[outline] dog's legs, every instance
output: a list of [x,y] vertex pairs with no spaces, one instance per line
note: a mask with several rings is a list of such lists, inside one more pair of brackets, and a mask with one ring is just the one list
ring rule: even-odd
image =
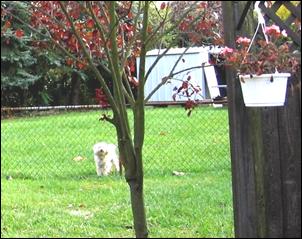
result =
[[106,176],[110,173],[112,166],[111,162],[107,162],[104,167],[104,170],[103,175]]
[[98,166],[100,165],[97,165],[96,170],[98,176],[102,176],[103,175],[103,171],[101,167]]
[[116,160],[113,160],[113,163],[118,173],[120,170],[120,163],[117,157]]
[[101,163],[99,159],[95,159],[96,171],[98,176],[102,176],[103,174],[103,169]]

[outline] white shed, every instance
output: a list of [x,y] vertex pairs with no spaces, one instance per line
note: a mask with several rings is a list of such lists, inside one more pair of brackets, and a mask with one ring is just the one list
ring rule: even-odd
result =
[[[175,92],[173,89],[180,87],[183,82],[179,80],[185,80],[190,74],[191,78],[191,82],[201,87],[201,95],[196,98],[200,100],[207,98],[213,98],[220,95],[214,67],[209,67],[194,69],[181,73],[174,77],[175,79],[164,85],[148,100],[156,102],[161,101],[173,101],[172,97]],[[149,76],[145,86],[145,96],[148,96],[151,91],[161,82],[164,77],[169,75],[170,72],[180,56],[187,48],[172,48],[162,57],[154,68]],[[182,56],[182,60],[179,61],[174,71],[175,72],[202,65],[203,63],[208,64],[209,47],[193,47],[188,49],[186,53]],[[165,49],[155,49],[147,52],[146,63],[146,72],[147,72],[159,55],[164,52]],[[183,98],[176,97],[177,102],[186,100],[183,96]],[[139,58],[137,58],[137,66],[139,66]],[[137,75],[139,72],[139,67],[137,67]]]

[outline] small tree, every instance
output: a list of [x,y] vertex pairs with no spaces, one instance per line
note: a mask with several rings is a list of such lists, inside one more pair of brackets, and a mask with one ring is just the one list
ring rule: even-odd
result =
[[[171,46],[175,45],[176,37],[167,41],[164,52],[159,56],[150,69],[146,73],[145,64],[147,51],[171,33],[175,34],[179,26],[186,27],[203,20],[202,15],[209,12],[205,5],[194,2],[186,6],[178,17],[171,20],[171,10],[164,1],[158,8],[154,2],[146,1],[112,1],[108,2],[98,1],[37,1],[30,2],[32,19],[29,27],[32,31],[37,32],[44,38],[50,39],[50,46],[60,48],[66,57],[66,65],[80,69],[89,68],[99,81],[102,89],[97,93],[104,92],[106,100],[102,97],[101,104],[110,104],[114,116],[103,114],[101,119],[114,125],[116,131],[121,163],[125,170],[125,178],[130,188],[131,201],[136,237],[148,237],[143,192],[143,156],[142,152],[145,133],[145,118],[144,105],[155,91],[173,77],[175,66],[171,71],[148,96],[145,96],[144,87],[150,73],[161,57],[165,55]],[[157,15],[158,21],[150,25],[149,20],[150,5],[154,8]],[[127,104],[132,110],[134,121],[133,133],[131,129],[127,111]],[[139,74],[136,79],[133,75],[135,68],[135,58],[140,57]],[[196,9],[197,5],[202,10],[189,19],[189,24],[187,18],[192,10]],[[105,78],[106,74],[111,76],[112,92]],[[135,85],[137,93],[136,98],[131,90]],[[189,84],[184,84],[180,90],[186,90]],[[192,102],[189,101],[188,108],[192,107]],[[181,56],[176,63],[181,61]],[[7,14],[12,13],[6,10]]]

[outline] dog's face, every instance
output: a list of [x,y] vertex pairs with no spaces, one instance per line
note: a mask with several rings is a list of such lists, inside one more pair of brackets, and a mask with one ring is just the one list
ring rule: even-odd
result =
[[99,157],[103,159],[108,153],[107,149],[106,151],[107,145],[106,143],[98,143],[93,146],[93,150],[94,154],[98,155]]

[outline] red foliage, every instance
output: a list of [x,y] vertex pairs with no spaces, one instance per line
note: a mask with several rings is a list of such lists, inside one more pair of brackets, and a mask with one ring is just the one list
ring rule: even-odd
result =
[[7,29],[11,27],[11,22],[7,20],[5,23],[5,26],[4,24],[5,29]]
[[66,63],[68,66],[72,66],[73,64],[73,60],[69,58],[66,59]]
[[24,36],[24,31],[20,29],[17,29],[15,32],[16,37],[21,38]]
[[82,69],[87,66],[86,65],[86,64],[82,62],[79,62],[79,60],[76,64],[77,68],[81,70]]
[[[222,12],[221,1],[202,1],[198,4],[197,4],[193,11],[185,17],[179,25],[179,29],[182,33],[182,35],[186,35],[189,39],[189,42],[199,45],[208,44],[223,45],[223,35],[222,18],[221,20]],[[174,18],[176,22],[186,9],[188,9],[192,5],[192,1],[172,1],[170,5],[172,9],[173,18]]]
[[164,3],[163,1],[160,6],[161,11],[162,10],[165,9],[166,5],[165,1]]
[[259,40],[253,44],[257,45],[251,48],[249,52],[247,51],[251,42],[251,40],[245,37],[239,37],[236,42],[238,47],[235,49],[225,47],[221,53],[219,58],[224,59],[224,63],[230,65],[235,69],[241,74],[254,74],[258,75],[270,73],[275,73],[276,69],[279,72],[288,72],[293,73],[297,72],[300,65],[297,58],[292,55],[289,47],[289,43],[285,37],[277,26],[274,25],[266,28],[266,33],[271,40],[267,42],[263,40]]
[[195,107],[197,105],[197,101],[199,100],[196,99],[197,95],[201,95],[201,90],[200,86],[195,84],[196,83],[191,82],[191,75],[188,75],[186,79],[184,80],[182,80],[182,84],[178,87],[173,88],[175,92],[172,96],[172,97],[175,102],[176,98],[176,97],[183,98],[183,97],[187,99],[186,103],[185,104],[185,110],[189,111],[188,112],[187,115],[190,116],[192,111]]
[[[71,66],[82,69],[86,66],[83,63],[84,55],[78,40],[72,30],[71,25],[67,18],[64,14],[58,2],[54,1],[34,1],[31,10],[31,25],[37,29],[47,28],[53,39],[79,60],[76,64],[72,64],[67,58],[66,63]],[[89,9],[82,4],[76,1],[67,1],[63,3],[69,14],[77,31],[82,39],[91,57],[97,61],[102,58],[106,61],[105,47],[112,47],[109,40],[105,39],[107,45],[105,46],[105,43],[99,30],[96,23],[89,14]],[[116,39],[120,54],[122,54],[122,49],[127,45],[127,41],[130,41],[133,36],[135,31],[139,31],[132,24],[132,14],[129,10],[131,5],[129,1],[120,1],[118,5],[117,13],[120,21],[117,39]],[[108,2],[92,2],[92,10],[99,22],[105,33],[105,36],[110,36],[111,32],[108,21]],[[140,50],[140,42],[136,41],[131,51],[132,56],[136,56]],[[133,71],[133,66],[130,66],[131,72]]]
[[95,96],[96,100],[101,107],[108,107],[109,105],[109,101],[108,103],[107,97],[104,92],[103,89],[99,88],[101,89],[95,89]]

